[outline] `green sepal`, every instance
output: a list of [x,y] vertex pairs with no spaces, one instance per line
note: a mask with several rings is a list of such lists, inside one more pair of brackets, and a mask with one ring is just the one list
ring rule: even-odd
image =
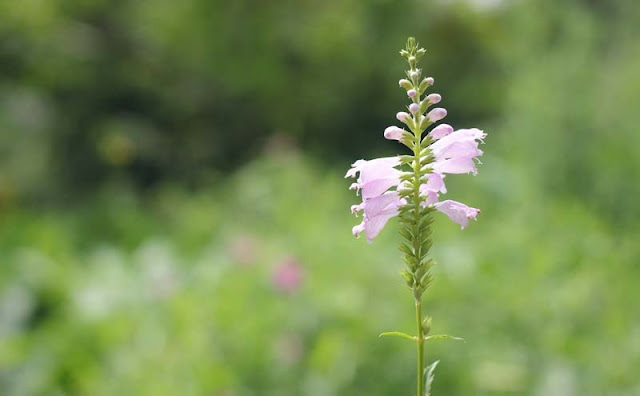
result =
[[419,128],[422,130],[426,130],[432,123],[432,121],[428,118],[430,117],[425,116],[422,120],[419,125]]
[[404,254],[413,258],[415,256],[412,248],[406,244],[402,242],[399,246],[399,250],[404,253]]
[[419,91],[421,95],[430,85],[426,80],[426,77],[425,79],[423,79],[419,85]]
[[[409,173],[408,173],[401,175],[400,178],[401,181],[405,181],[411,183],[411,182],[414,178],[414,175]],[[413,188],[413,184],[411,184],[411,188]]]
[[417,340],[416,337],[400,332],[396,331],[392,331],[394,332],[385,332],[380,334],[379,337],[391,336],[403,338],[408,339],[412,341],[416,341]]
[[430,341],[439,340],[447,340],[458,341],[467,342],[463,338],[451,336],[444,334],[437,334],[439,335],[434,335],[423,337],[426,342]]
[[431,386],[434,379],[434,372],[439,362],[440,361],[434,361],[432,364],[425,368],[425,396],[430,396],[431,392]]
[[403,238],[409,242],[411,242],[412,236],[410,232],[405,228],[401,228],[399,233]]
[[429,146],[432,142],[433,140],[429,134],[427,134],[422,140],[420,144],[421,149],[422,148],[425,148]]
[[404,269],[401,273],[401,274],[405,281],[408,287],[411,288],[415,283],[415,279],[413,275],[407,271],[405,270]]
[[414,161],[415,157],[412,155],[402,155],[398,157],[398,158],[401,164],[408,164]]

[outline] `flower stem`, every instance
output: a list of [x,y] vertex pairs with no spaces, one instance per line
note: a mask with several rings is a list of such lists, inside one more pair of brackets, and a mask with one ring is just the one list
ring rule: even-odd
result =
[[422,310],[421,303],[420,299],[416,298],[415,303],[416,313],[417,335],[416,339],[417,347],[417,396],[424,396],[424,383],[425,385],[424,376],[424,337],[422,323]]

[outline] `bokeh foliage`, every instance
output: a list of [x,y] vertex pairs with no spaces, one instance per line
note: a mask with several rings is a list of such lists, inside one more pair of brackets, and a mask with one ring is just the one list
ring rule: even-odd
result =
[[[489,133],[479,177],[446,178],[456,197],[484,211],[464,233],[444,220],[435,223],[436,282],[426,297],[427,313],[434,317],[434,331],[465,337],[465,344],[443,342],[427,345],[427,357],[441,360],[434,386],[435,395],[631,395],[639,393],[640,337],[637,284],[640,256],[640,133],[640,5],[634,0],[359,1],[287,2],[243,1],[110,1],[27,0],[0,3],[0,390],[9,395],[68,394],[213,395],[407,395],[413,388],[413,347],[401,340],[376,339],[381,331],[413,329],[411,298],[403,286],[394,223],[371,245],[350,238],[349,205],[355,201],[341,177],[352,160],[402,151],[381,136],[404,101],[397,84],[404,64],[396,52],[412,34],[428,49],[423,68],[433,76],[454,127],[478,126]],[[286,293],[273,285],[274,270],[284,260],[295,260],[304,271],[300,289]]]

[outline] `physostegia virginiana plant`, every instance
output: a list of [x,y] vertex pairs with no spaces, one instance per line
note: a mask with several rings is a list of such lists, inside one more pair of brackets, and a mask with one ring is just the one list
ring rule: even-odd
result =
[[398,112],[396,117],[407,129],[391,126],[384,131],[384,138],[396,140],[410,149],[412,154],[356,161],[345,176],[358,179],[350,186],[362,195],[362,203],[352,206],[351,211],[357,215],[362,213],[362,222],[353,228],[353,234],[359,236],[363,231],[368,241],[376,237],[391,217],[398,216],[401,225],[400,232],[402,239],[400,246],[406,268],[401,273],[415,300],[416,330],[417,334],[413,336],[398,332],[383,333],[382,335],[397,336],[413,340],[417,346],[417,396],[429,395],[433,374],[437,361],[425,368],[425,343],[430,340],[459,338],[443,335],[430,335],[431,317],[423,318],[422,305],[422,296],[433,280],[431,269],[435,263],[428,255],[432,245],[431,234],[432,214],[436,211],[442,212],[463,228],[467,226],[470,219],[475,219],[480,210],[452,200],[440,200],[440,195],[446,193],[444,179],[446,174],[477,173],[475,159],[483,154],[478,145],[487,134],[477,128],[455,130],[448,124],[440,124],[425,134],[428,128],[445,117],[447,113],[444,108],[434,108],[427,112],[430,107],[440,102],[441,97],[438,93],[424,94],[435,83],[432,77],[422,78],[422,70],[416,66],[426,51],[418,46],[414,38],[408,38],[406,49],[399,52],[408,62],[407,78],[399,81],[400,87],[404,89],[411,103],[407,106],[408,112]]

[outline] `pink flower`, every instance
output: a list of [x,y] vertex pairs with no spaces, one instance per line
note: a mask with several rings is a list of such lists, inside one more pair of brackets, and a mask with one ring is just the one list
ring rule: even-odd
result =
[[458,174],[473,173],[475,176],[477,173],[476,165],[472,157],[463,157],[459,158],[455,158],[437,161],[430,165],[435,173],[446,174],[444,173],[453,174]]
[[446,187],[444,183],[444,175],[436,173],[431,173],[427,175],[427,183],[420,185],[420,193],[427,198],[423,203],[422,201],[423,206],[432,205],[438,202],[440,193],[444,194],[447,192]]
[[446,109],[442,108],[434,108],[434,109],[430,111],[427,115],[427,116],[431,122],[436,122],[446,117],[447,113]]
[[[431,144],[430,147],[434,154],[440,153],[447,150],[449,146],[460,143],[471,143],[476,149],[478,145],[478,141],[483,142],[482,140],[487,135],[480,130],[475,128],[473,129],[461,129],[441,137],[438,141]],[[438,128],[434,128],[435,131]]]
[[465,157],[474,158],[483,154],[483,153],[478,147],[478,143],[472,140],[460,141],[447,141],[448,144],[442,145],[437,145],[449,137],[448,136],[430,146],[432,152],[436,160],[440,160]]
[[402,172],[394,168],[399,165],[399,159],[396,157],[386,157],[367,161],[363,160],[359,160],[352,164],[352,168],[346,173],[345,177],[355,177],[357,172],[359,175],[357,182],[351,185],[351,189],[361,190],[362,194],[363,200],[378,196],[386,191],[390,188],[398,185]]
[[364,212],[362,223],[353,227],[352,232],[356,236],[363,232],[369,242],[376,237],[386,224],[390,218],[396,216],[399,212],[399,207],[406,204],[406,200],[402,199],[397,191],[389,191],[379,196],[365,200],[361,205],[356,206],[356,211],[363,210]]
[[454,128],[447,124],[441,124],[433,128],[429,134],[432,138],[432,139],[437,140],[442,138],[452,133]]
[[426,96],[426,101],[431,104],[436,104],[440,102],[441,100],[441,95],[436,93],[434,93]]
[[400,121],[404,123],[406,123],[410,121],[411,120],[411,116],[408,113],[404,112],[399,112],[395,115],[399,122]]
[[[478,141],[482,142],[482,139],[487,136],[480,129],[463,129],[443,135],[438,131],[440,138],[436,142],[432,143],[429,147],[436,161],[431,166],[434,171],[438,173],[448,173],[453,174],[470,173],[477,174],[476,164],[473,160],[479,156],[483,155],[483,151],[478,148]],[[433,133],[438,128],[434,128]]]
[[384,137],[387,139],[392,140],[396,140],[400,141],[402,138],[405,132],[404,130],[395,126],[390,126],[385,129],[384,133]]
[[287,258],[278,265],[275,269],[272,276],[272,281],[277,290],[283,292],[292,292],[298,289],[302,283],[302,270],[298,262],[293,258]]
[[476,219],[477,214],[480,213],[480,209],[473,208],[456,201],[450,200],[446,200],[433,205],[439,211],[445,214],[453,221],[461,225],[463,229],[468,226],[469,219]]

